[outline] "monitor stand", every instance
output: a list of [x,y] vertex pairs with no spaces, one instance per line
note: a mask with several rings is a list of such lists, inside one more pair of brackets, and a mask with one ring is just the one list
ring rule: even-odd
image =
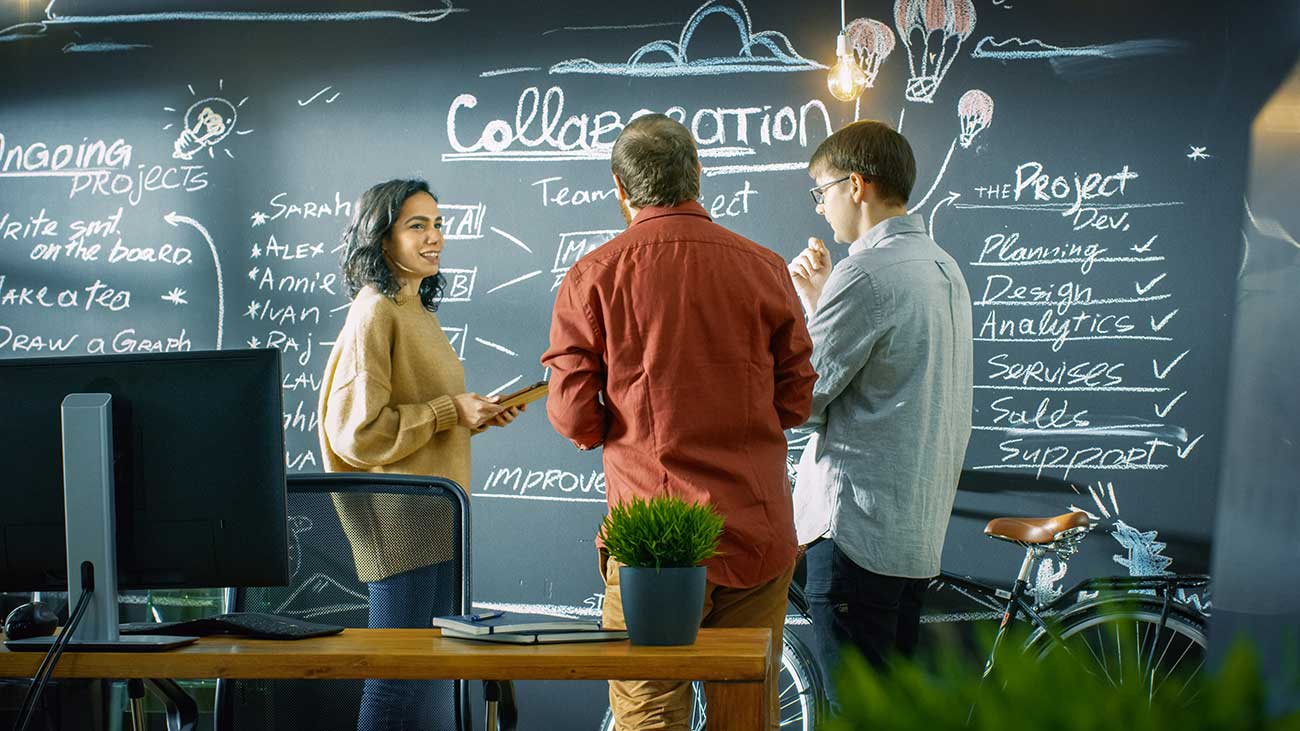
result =
[[[100,393],[74,393],[66,396],[61,404],[69,608],[74,607],[83,593],[82,568],[89,564],[94,583],[89,603],[66,648],[72,651],[99,651],[122,652],[163,650],[194,642],[196,638],[165,635],[119,636],[111,395]],[[4,644],[11,650],[47,651],[54,641],[54,636],[8,641]]]
[[[66,643],[65,650],[72,652],[148,652],[161,651],[190,644],[199,639],[194,637],[163,635],[129,635],[113,640],[98,641],[94,640],[89,641],[74,639]],[[11,651],[32,651],[47,652],[53,644],[57,635],[19,640],[5,640],[4,646]]]

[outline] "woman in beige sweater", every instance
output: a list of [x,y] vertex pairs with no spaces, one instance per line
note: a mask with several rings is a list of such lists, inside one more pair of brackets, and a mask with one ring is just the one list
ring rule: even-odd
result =
[[[439,271],[444,242],[439,204],[423,180],[394,180],[371,187],[358,201],[352,222],[344,234],[343,274],[353,301],[329,357],[321,389],[319,435],[325,468],[333,472],[379,472],[442,476],[470,490],[470,436],[490,426],[506,426],[523,408],[502,410],[494,399],[466,392],[463,368],[434,314],[445,283]],[[453,552],[449,535],[432,533],[427,527],[448,524],[445,503],[415,496],[335,495],[335,505],[352,550],[359,579],[369,586],[369,626],[429,628],[437,587],[448,584]],[[364,686],[358,730],[432,728],[434,684],[428,682],[367,680]]]

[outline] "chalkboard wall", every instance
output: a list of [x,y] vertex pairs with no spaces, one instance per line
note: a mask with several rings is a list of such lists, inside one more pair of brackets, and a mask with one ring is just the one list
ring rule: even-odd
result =
[[[438,313],[476,391],[493,394],[538,380],[554,291],[568,266],[622,228],[609,177],[608,150],[622,124],[644,109],[681,118],[699,141],[704,169],[702,202],[717,221],[792,259],[810,235],[831,237],[807,196],[806,159],[826,134],[856,117],[889,120],[914,144],[919,172],[911,205],[964,268],[975,301],[976,425],[966,462],[975,479],[958,496],[944,567],[992,578],[1012,573],[1016,552],[979,535],[988,517],[1087,510],[1103,524],[1078,558],[1036,578],[1043,592],[1088,574],[1206,570],[1219,470],[1250,119],[1292,59],[1295,21],[1287,2],[1227,3],[962,0],[848,2],[848,19],[872,18],[857,37],[874,82],[858,104],[835,101],[825,86],[840,21],[837,4],[722,0],[653,3],[341,2],[55,2],[0,8],[0,357],[273,346],[283,350],[287,464],[292,471],[319,471],[315,407],[323,364],[348,304],[338,270],[339,237],[359,192],[381,179],[427,177],[447,214],[447,295]],[[514,426],[475,438],[472,485],[476,604],[548,606],[595,614],[602,599],[591,539],[605,510],[601,456],[576,452],[535,407]],[[604,706],[600,684],[541,690],[524,688],[525,728],[593,728]]]

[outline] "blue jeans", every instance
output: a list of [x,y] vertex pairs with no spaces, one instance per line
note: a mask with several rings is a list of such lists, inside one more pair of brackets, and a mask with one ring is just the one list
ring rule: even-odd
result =
[[834,682],[842,646],[855,647],[873,667],[881,668],[892,655],[910,657],[917,647],[922,603],[929,580],[884,576],[861,568],[843,553],[831,539],[822,539],[808,548],[806,554],[807,575],[805,593],[809,601],[814,633],[814,652],[823,677],[827,682],[828,696],[833,708],[838,706],[838,694]]
[[[452,709],[439,702],[439,698],[454,702],[454,681],[422,681],[369,679],[364,681],[357,731],[427,731],[431,729],[452,729]],[[369,584],[369,628],[429,628],[439,588],[451,585],[453,564],[449,561],[404,572]]]

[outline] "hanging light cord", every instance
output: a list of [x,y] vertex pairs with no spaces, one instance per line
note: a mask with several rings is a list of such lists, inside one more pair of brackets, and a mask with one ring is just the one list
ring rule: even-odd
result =
[[846,19],[845,10],[845,0],[841,0],[841,33],[845,30],[846,26],[845,17]]

